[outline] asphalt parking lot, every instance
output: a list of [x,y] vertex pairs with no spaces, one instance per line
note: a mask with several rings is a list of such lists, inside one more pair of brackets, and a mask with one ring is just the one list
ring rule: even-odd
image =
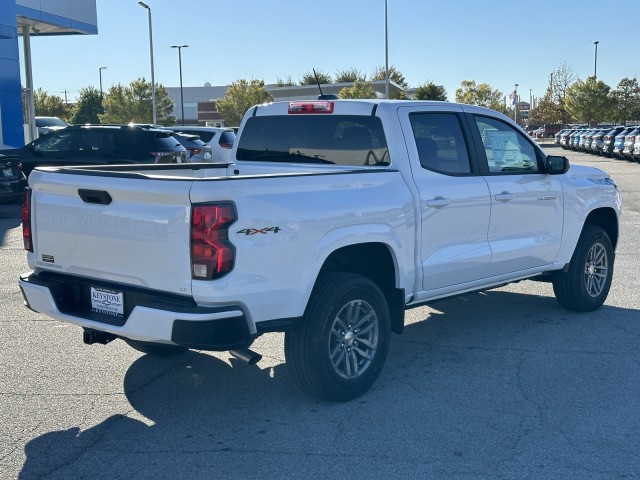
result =
[[19,204],[0,205],[0,379],[0,479],[34,479],[119,478],[126,479],[171,478],[277,479],[288,478],[597,479],[640,478],[640,368],[640,296],[638,292],[640,264],[636,243],[640,235],[640,164],[548,148],[548,153],[566,154],[572,163],[597,166],[609,172],[617,182],[623,198],[623,223],[612,288],[605,307],[584,315],[560,309],[549,285],[527,281],[486,292],[466,295],[407,312],[406,333],[393,336],[386,367],[374,387],[360,399],[344,404],[323,403],[305,395],[295,386],[284,363],[283,335],[271,334],[259,338],[252,348],[264,356],[256,366],[245,365],[225,353],[193,352],[171,359],[157,359],[138,353],[119,340],[104,346],[82,344],[82,330],[25,309],[17,285],[18,275],[28,269],[22,245]]

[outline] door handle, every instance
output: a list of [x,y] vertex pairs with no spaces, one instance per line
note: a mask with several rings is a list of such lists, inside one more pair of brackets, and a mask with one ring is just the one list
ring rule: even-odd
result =
[[495,200],[505,202],[512,200],[515,197],[512,193],[504,191],[499,194],[494,195]]
[[438,196],[434,198],[429,200],[428,199],[426,203],[428,207],[441,208],[449,204],[450,200],[446,198],[441,196]]

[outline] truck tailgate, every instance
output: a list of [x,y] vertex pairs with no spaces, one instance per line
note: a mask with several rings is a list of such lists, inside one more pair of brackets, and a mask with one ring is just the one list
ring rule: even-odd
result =
[[171,181],[143,178],[56,174],[34,171],[30,180],[32,188],[32,219],[34,252],[30,260],[34,269],[52,271],[142,287],[185,295],[191,295],[190,248],[190,205],[189,196],[192,180],[175,180]]

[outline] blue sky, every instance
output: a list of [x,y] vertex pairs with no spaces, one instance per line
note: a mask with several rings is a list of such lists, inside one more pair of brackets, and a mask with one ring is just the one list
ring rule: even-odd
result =
[[[594,41],[599,41],[597,56],[597,76],[614,89],[623,77],[640,77],[640,67],[635,54],[623,56],[623,49],[636,43],[632,18],[638,14],[639,0],[621,0],[597,7],[580,0],[522,2],[518,0],[447,0],[388,0],[389,63],[403,73],[410,86],[417,86],[430,81],[444,86],[451,102],[463,79],[487,84],[507,95],[519,84],[518,92],[523,100],[544,95],[552,71],[565,63],[581,80],[593,74],[595,59]],[[290,76],[295,82],[313,68],[333,75],[340,70],[355,68],[368,75],[384,64],[384,0],[332,0],[316,1],[294,0],[146,0],[152,11],[155,81],[166,86],[179,86],[178,52],[171,44],[188,44],[182,51],[183,86],[224,85],[239,79],[261,79],[268,83]],[[66,89],[69,101],[74,100],[80,88],[87,86],[99,87],[99,66],[107,66],[102,72],[103,90],[117,83],[126,85],[140,76],[150,80],[148,13],[134,0],[96,0],[98,17],[98,35],[31,38],[34,86],[63,97]]]

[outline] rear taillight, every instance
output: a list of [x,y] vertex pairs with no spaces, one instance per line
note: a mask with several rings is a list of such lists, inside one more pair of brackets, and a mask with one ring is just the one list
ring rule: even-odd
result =
[[210,280],[222,277],[233,269],[235,258],[235,247],[229,240],[228,232],[230,227],[237,219],[234,203],[225,202],[212,205],[192,206],[191,229],[191,251],[192,279]]
[[193,147],[186,147],[189,152],[190,152],[190,156],[197,155],[201,153],[202,151],[202,149]]
[[22,224],[23,240],[24,249],[28,251],[33,252],[33,247],[31,223],[31,197],[32,191],[30,187],[25,187],[23,193],[23,201],[21,213],[22,220]]
[[230,149],[234,146],[233,145],[232,143],[219,143],[220,147],[221,147],[225,149]]

